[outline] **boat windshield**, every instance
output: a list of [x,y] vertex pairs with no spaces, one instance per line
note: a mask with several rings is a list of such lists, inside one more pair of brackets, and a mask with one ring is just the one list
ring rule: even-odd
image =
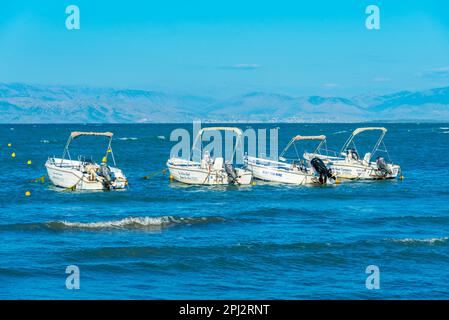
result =
[[113,134],[109,132],[72,132],[67,142],[61,159],[76,160],[83,162],[94,163],[94,162],[99,163],[106,161],[112,160],[113,165],[116,165],[111,143]]
[[197,135],[193,143],[190,158],[193,162],[198,162],[206,156],[214,159],[221,156],[226,162],[243,161],[242,142],[242,132],[239,128],[233,127],[208,127],[200,130]]
[[384,141],[384,139],[387,129],[380,127],[369,127],[365,128],[356,128],[343,146],[340,152],[340,155],[346,157],[350,157],[351,159],[369,162],[379,156],[383,157],[388,161],[390,161],[390,157]]
[[326,137],[324,135],[316,136],[305,136],[297,135],[291,139],[280,155],[279,160],[284,161],[295,163],[305,160],[303,157],[304,153],[312,153],[316,154],[329,155],[331,152],[327,147]]

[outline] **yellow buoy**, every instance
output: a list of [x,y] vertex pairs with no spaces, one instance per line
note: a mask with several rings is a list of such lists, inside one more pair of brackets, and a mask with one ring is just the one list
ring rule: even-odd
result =
[[7,146],[10,147],[13,145],[10,143],[9,142]]
[[11,155],[12,158],[15,158],[16,157],[16,153],[14,151]]
[[256,185],[256,182],[254,181],[252,181],[251,185],[254,186]]
[[341,182],[341,180],[337,179],[335,180],[335,184],[340,184]]
[[29,197],[31,195],[30,191],[26,191],[25,194],[25,196]]
[[31,159],[30,161],[29,159],[27,162],[28,165],[31,165],[32,163]]
[[405,178],[402,174],[399,178],[400,180],[404,180]]
[[106,163],[107,161],[107,157],[103,157],[102,159],[102,163]]
[[169,178],[171,182],[172,181],[174,180],[174,176],[170,174]]

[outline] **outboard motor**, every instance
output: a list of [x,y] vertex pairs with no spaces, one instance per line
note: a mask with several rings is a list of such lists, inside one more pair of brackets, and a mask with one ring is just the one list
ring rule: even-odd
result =
[[238,179],[237,171],[235,169],[232,164],[227,162],[225,165],[225,170],[228,176],[228,179],[230,183],[234,184],[238,184],[237,178]]
[[110,190],[112,185],[113,180],[111,175],[111,171],[109,167],[106,163],[102,163],[100,166],[99,171],[99,175],[103,177],[104,179],[103,183],[104,187],[108,190]]
[[327,181],[327,179],[334,179],[334,177],[331,170],[327,168],[323,161],[321,159],[314,157],[310,162],[315,171],[319,174],[319,182],[324,185]]
[[378,157],[376,161],[376,164],[379,172],[384,176],[388,175],[386,174],[391,174],[392,172],[388,167],[388,166],[384,158],[382,157]]

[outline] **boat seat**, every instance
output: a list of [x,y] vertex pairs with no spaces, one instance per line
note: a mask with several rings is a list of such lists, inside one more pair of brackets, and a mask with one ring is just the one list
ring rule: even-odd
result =
[[224,159],[221,157],[217,157],[214,162],[213,167],[214,170],[222,170],[223,168]]
[[371,153],[369,152],[367,153],[366,153],[363,159],[364,164],[368,165],[371,158]]

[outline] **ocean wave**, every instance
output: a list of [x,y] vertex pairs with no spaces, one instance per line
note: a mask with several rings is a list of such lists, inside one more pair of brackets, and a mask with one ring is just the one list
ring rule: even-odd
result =
[[274,208],[266,207],[262,207],[252,210],[248,210],[240,212],[239,215],[241,217],[246,217],[245,219],[239,218],[239,220],[246,221],[251,221],[251,217],[267,217],[271,218],[281,216],[287,216],[304,217],[308,218],[311,217],[326,216],[330,216],[335,212],[331,209],[325,210],[327,209],[321,210],[311,210],[303,208],[282,208],[272,207]]
[[449,237],[439,237],[435,238],[413,238],[393,239],[386,239],[395,242],[407,244],[437,244],[444,243],[448,241],[449,241]]
[[58,231],[71,230],[96,230],[129,229],[142,229],[140,230],[158,229],[175,225],[187,225],[214,222],[224,222],[226,219],[219,217],[186,217],[164,216],[158,217],[129,217],[118,220],[91,222],[52,221],[40,223],[17,224],[9,225],[0,225],[0,230],[19,230],[23,231],[44,230]]
[[118,257],[122,258],[127,256],[138,257],[144,257],[155,254],[173,256],[181,255],[183,256],[188,255],[204,257],[208,255],[216,256],[216,252],[221,252],[224,256],[251,255],[261,252],[268,254],[282,251],[293,252],[304,251],[315,252],[318,250],[332,250],[345,248],[345,244],[316,243],[298,242],[282,244],[283,243],[238,243],[229,245],[225,245],[210,243],[210,244],[198,246],[186,245],[182,241],[175,245],[160,245],[128,246],[104,247],[99,247],[83,249],[79,250],[79,258],[114,258]]
[[161,135],[157,136],[157,138],[161,140],[165,140],[166,139],[165,136]]
[[125,141],[126,141],[130,140],[135,141],[139,139],[135,137],[120,137],[122,138],[118,138],[118,140]]
[[444,130],[449,130],[449,127],[439,127],[439,129]]
[[18,269],[8,268],[0,267],[0,275],[13,276],[22,276],[27,275],[27,272],[20,269]]
[[384,223],[388,223],[395,222],[403,224],[404,223],[426,223],[441,224],[445,224],[449,223],[449,216],[445,216],[423,215],[404,215],[400,216],[381,216],[367,219],[362,223],[369,223],[374,225]]
[[42,143],[43,143],[47,144],[51,142],[50,141],[45,139],[39,141]]
[[331,134],[335,135],[338,134],[345,133],[348,131],[346,130],[341,130],[343,131],[338,131]]
[[361,240],[354,242],[294,242],[288,243],[270,242],[266,243],[262,242],[236,242],[229,244],[220,244],[212,242],[199,245],[193,245],[184,241],[178,241],[176,245],[170,244],[154,244],[150,243],[146,245],[128,246],[100,247],[88,248],[79,250],[77,259],[110,258],[120,258],[131,256],[134,258],[141,257],[146,257],[152,255],[170,256],[172,257],[189,255],[202,257],[211,256],[215,258],[217,252],[221,252],[223,257],[230,256],[228,257],[247,256],[258,257],[282,253],[294,253],[293,256],[286,255],[284,263],[288,264],[288,259],[296,259],[298,253],[301,252],[307,255],[303,257],[311,263],[322,263],[321,259],[315,255],[318,253],[329,253],[326,257],[326,261],[341,261],[343,258],[336,253],[357,248],[365,249],[369,247],[377,248],[380,242],[374,241]]

